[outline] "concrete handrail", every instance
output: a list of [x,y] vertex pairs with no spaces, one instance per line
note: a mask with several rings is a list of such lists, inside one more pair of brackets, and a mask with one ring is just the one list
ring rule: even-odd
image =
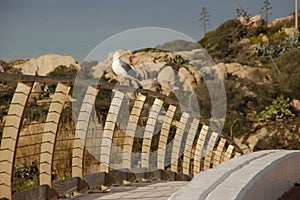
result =
[[278,199],[283,193],[287,191],[296,183],[300,181],[300,151],[274,150],[266,150],[247,154],[223,163],[209,170],[202,172],[193,178],[190,183],[174,194],[168,199],[175,200],[179,199],[216,200],[230,199],[243,200],[269,200]]

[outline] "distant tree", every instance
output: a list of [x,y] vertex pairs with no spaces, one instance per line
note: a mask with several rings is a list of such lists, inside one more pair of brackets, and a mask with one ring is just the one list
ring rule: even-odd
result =
[[265,19],[266,24],[267,26],[268,22],[269,15],[273,14],[270,12],[272,8],[270,5],[270,4],[269,0],[264,0],[263,4],[264,4],[262,8],[260,9],[264,12],[265,16]]
[[209,20],[209,16],[208,11],[206,7],[202,7],[202,9],[200,15],[200,19],[201,25],[203,28],[204,35],[206,34],[207,30],[207,28]]
[[237,17],[241,17],[250,18],[250,15],[245,8],[244,9],[241,5],[237,5],[239,6],[236,10]]

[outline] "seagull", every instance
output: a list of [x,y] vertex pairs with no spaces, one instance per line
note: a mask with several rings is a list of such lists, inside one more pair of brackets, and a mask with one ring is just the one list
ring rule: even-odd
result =
[[126,63],[121,60],[120,59],[120,54],[117,52],[116,51],[113,55],[113,59],[112,66],[113,72],[117,75],[121,77],[132,79],[138,82],[140,82],[142,79],[142,77],[135,71],[134,70],[130,65]]

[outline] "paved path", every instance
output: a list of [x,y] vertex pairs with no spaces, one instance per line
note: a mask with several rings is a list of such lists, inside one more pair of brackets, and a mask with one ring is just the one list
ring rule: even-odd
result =
[[[82,195],[72,198],[74,200],[117,200],[122,199],[128,200],[132,199],[149,200],[167,200],[170,196],[176,192],[188,183],[190,181],[173,181],[169,182],[162,182],[149,185],[140,187],[134,187],[128,186],[124,187],[120,187],[119,191],[118,192],[118,188],[114,188],[113,187],[111,195],[110,193],[98,193]],[[127,189],[128,191],[125,190]]]

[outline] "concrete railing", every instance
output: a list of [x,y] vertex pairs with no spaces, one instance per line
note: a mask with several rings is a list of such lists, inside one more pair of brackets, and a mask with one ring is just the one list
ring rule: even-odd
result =
[[[85,185],[82,181],[94,181],[92,177],[86,175],[101,173],[110,173],[115,169],[125,169],[129,172],[136,167],[136,157],[132,157],[133,153],[140,155],[141,168],[146,172],[168,169],[172,172],[186,175],[191,177],[220,163],[242,154],[242,150],[231,140],[212,127],[208,127],[208,122],[189,111],[182,111],[178,102],[166,96],[148,90],[138,89],[134,91],[134,98],[128,99],[128,95],[133,94],[132,90],[124,86],[116,88],[111,83],[101,82],[97,85],[86,86],[84,97],[79,107],[76,123],[71,111],[71,96],[70,91],[73,86],[74,80],[70,78],[29,76],[21,75],[12,75],[0,73],[0,80],[17,84],[14,94],[10,102],[10,106],[3,122],[0,153],[0,197],[11,199],[14,192],[12,188],[19,183],[14,175],[22,163],[34,163],[39,170],[38,177],[40,185],[57,190],[63,190],[60,182],[67,179],[76,181],[77,192],[81,191],[79,186]],[[45,102],[43,98],[37,99],[32,97],[37,95],[34,88],[38,84],[51,84],[55,84],[55,90]],[[128,103],[129,118],[125,120],[125,128],[121,129],[118,120],[122,115],[121,111],[123,103]],[[109,95],[110,102],[99,101],[103,92]],[[154,136],[154,129],[159,123],[161,128],[158,134]],[[163,107],[166,111],[164,116],[158,116]],[[138,141],[141,148],[137,153],[135,147]],[[138,140],[138,134],[143,133],[143,141]],[[96,186],[95,182],[86,184]],[[100,102],[100,109],[95,109]],[[166,151],[169,147],[171,152]],[[170,156],[169,161],[165,158]],[[141,121],[146,123],[141,125]]]
[[277,199],[290,189],[296,183],[300,183],[300,151],[274,150],[269,150],[267,151],[260,151],[244,155],[221,164],[214,168],[201,173],[195,176],[187,185],[177,192],[173,194],[170,199],[175,200],[179,199],[216,200],[230,199],[243,200],[270,200]]

